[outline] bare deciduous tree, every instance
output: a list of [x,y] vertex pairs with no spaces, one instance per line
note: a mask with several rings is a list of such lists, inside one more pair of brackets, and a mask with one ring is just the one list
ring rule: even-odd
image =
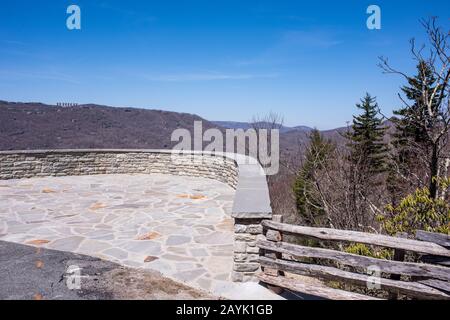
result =
[[[409,125],[419,129],[424,135],[426,139],[426,147],[419,145],[414,141],[408,141],[410,148],[414,150],[415,155],[423,160],[427,168],[426,176],[430,192],[432,198],[438,198],[438,180],[442,175],[442,168],[448,157],[448,143],[450,124],[450,102],[449,98],[450,88],[450,32],[442,30],[436,23],[436,17],[421,21],[428,37],[429,47],[424,45],[417,47],[415,40],[411,39],[411,53],[414,60],[420,65],[427,66],[419,69],[419,73],[424,73],[430,69],[435,80],[434,84],[426,82],[428,78],[426,74],[418,74],[423,83],[419,96],[414,99],[415,106],[412,105],[409,99],[399,94],[400,99],[408,109],[409,116],[404,119]],[[387,58],[381,57],[379,65],[385,73],[401,75],[409,82],[414,78],[390,66]],[[429,90],[432,84],[433,89]]]

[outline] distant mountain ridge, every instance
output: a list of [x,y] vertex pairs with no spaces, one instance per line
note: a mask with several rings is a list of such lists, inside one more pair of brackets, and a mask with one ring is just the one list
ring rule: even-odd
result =
[[[202,121],[202,126],[204,131],[210,128],[217,128],[222,131],[228,128],[236,129],[240,128],[247,129],[253,127],[247,122],[223,121],[208,121],[195,114],[172,112],[167,111],[126,107],[113,107],[91,104],[66,107],[36,103],[8,102],[0,100],[0,150],[55,149],[75,148],[73,149],[88,148],[171,149],[177,142],[171,142],[172,131],[179,128],[184,128],[190,131],[192,137],[194,121]],[[291,152],[305,146],[312,128],[304,126],[291,127],[283,126],[281,130],[280,145],[281,152]],[[338,142],[344,140],[340,134],[345,128],[338,128],[333,130],[322,131],[324,136]]]
[[[252,123],[248,122],[226,121],[210,121],[213,123],[224,128],[235,129],[242,129],[246,130],[252,128]],[[300,126],[290,127],[282,125],[280,128],[280,133],[286,133],[291,131],[295,131],[308,132],[312,131],[314,129],[307,126]],[[264,124],[263,122],[260,123]]]
[[25,103],[0,101],[0,150],[54,149],[75,148],[106,148],[171,149],[177,142],[171,142],[171,133],[178,128],[184,128],[189,130],[192,136],[194,121],[202,121],[203,129],[216,128],[218,126],[194,114],[182,113],[145,109],[112,107],[90,104],[71,107],[65,107],[35,103]]

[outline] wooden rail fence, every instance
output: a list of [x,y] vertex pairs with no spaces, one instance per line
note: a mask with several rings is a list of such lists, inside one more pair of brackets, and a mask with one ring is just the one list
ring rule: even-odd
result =
[[[274,289],[284,288],[293,291],[330,299],[380,299],[376,296],[369,295],[370,290],[360,293],[333,288],[325,285],[315,285],[300,279],[296,279],[295,275],[299,275],[350,285],[354,288],[375,288],[388,293],[388,299],[395,299],[402,297],[417,299],[441,299],[450,300],[450,237],[446,235],[420,231],[416,232],[416,239],[411,239],[344,230],[299,226],[282,223],[280,216],[275,216],[273,220],[263,221],[265,240],[258,240],[257,245],[261,250],[260,262],[263,270],[258,276],[261,281],[266,283]],[[364,256],[337,250],[296,244],[286,242],[284,235],[304,237],[321,241],[344,243],[359,243],[379,247],[394,249],[394,259],[390,260]],[[404,261],[407,252],[415,253],[419,262]]]

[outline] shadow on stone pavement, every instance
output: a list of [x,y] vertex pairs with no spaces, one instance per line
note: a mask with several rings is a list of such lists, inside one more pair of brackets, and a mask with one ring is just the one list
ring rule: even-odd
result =
[[[78,300],[111,299],[216,299],[206,293],[189,287],[164,277],[158,272],[133,269],[124,267],[112,262],[84,255],[29,246],[8,242],[0,241],[0,299],[35,300],[47,299]],[[77,266],[81,269],[80,289],[69,289],[66,281],[74,274],[67,270],[71,266]]]

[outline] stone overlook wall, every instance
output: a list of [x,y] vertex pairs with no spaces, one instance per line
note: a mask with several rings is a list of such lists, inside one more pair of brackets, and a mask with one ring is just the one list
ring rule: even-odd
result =
[[215,179],[225,183],[236,189],[237,181],[237,168],[235,162],[225,157],[216,157],[209,155],[181,155],[157,152],[146,152],[134,150],[127,151],[115,150],[58,150],[54,151],[34,151],[0,152],[0,179],[11,179],[47,176],[86,175],[105,174],[144,173],[156,173],[195,176]]
[[0,180],[48,176],[86,175],[97,174],[155,173],[194,176],[214,179],[223,182],[236,189],[232,212],[235,223],[234,227],[235,237],[233,281],[250,281],[255,280],[254,274],[260,270],[259,257],[259,249],[255,246],[258,238],[264,237],[261,221],[272,218],[269,193],[264,172],[257,162],[252,159],[242,155],[225,153],[221,154],[214,154],[206,152],[186,152],[182,154],[173,152],[169,150],[38,150],[34,151],[0,151]]

